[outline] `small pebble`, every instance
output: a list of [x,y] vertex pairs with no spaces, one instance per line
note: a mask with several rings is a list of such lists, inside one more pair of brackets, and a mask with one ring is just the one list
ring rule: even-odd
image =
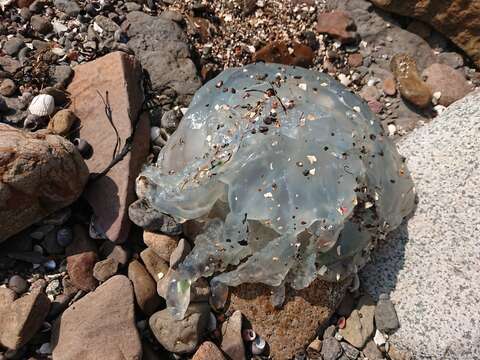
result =
[[14,291],[18,294],[22,294],[28,290],[29,286],[28,282],[20,276],[18,275],[14,275],[9,279],[8,286],[9,288]]

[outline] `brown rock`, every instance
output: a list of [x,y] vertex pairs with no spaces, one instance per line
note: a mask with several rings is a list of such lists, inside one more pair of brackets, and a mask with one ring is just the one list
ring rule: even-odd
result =
[[99,359],[140,360],[142,356],[142,349],[139,335],[135,325],[133,289],[128,277],[117,275],[108,280],[94,291],[81,299],[68,308],[54,324],[51,342],[53,350],[53,360],[82,359],[88,360]]
[[263,61],[269,63],[277,63],[286,65],[290,65],[308,67],[313,64],[314,54],[313,50],[308,46],[298,43],[289,44],[285,42],[276,41],[270,43],[255,53],[253,57],[254,61]]
[[12,58],[12,57],[6,55],[4,56],[0,56],[0,67],[5,71],[8,73],[13,74],[17,72],[22,66],[20,62],[17,60]]
[[0,326],[0,341],[1,345],[9,349],[17,350],[23,346],[35,335],[42,325],[48,313],[50,306],[50,301],[46,295],[41,291],[35,291],[12,302],[7,306],[7,302],[12,299],[11,295],[6,294],[2,294],[1,299],[0,317],[2,320]]
[[396,88],[396,84],[395,80],[393,76],[389,76],[383,81],[382,86],[383,91],[386,95],[391,96],[395,96],[397,90]]
[[201,345],[195,353],[192,359],[193,360],[225,360],[225,358],[223,354],[218,348],[215,344],[209,341],[205,341],[205,342],[201,344]]
[[407,30],[415,34],[416,34],[424,39],[428,39],[431,34],[431,30],[430,26],[429,26],[423,22],[415,20],[414,20],[407,26]]
[[374,4],[384,9],[401,15],[413,17],[421,20],[429,24],[461,48],[480,66],[480,16],[480,2],[476,1],[453,0],[371,0]]
[[57,112],[49,122],[48,129],[59,135],[66,136],[74,124],[78,119],[72,111],[67,109],[64,109]]
[[391,61],[391,69],[397,81],[399,90],[402,96],[410,102],[420,108],[424,108],[430,105],[432,94],[430,89],[425,82],[424,83],[418,73],[415,60],[407,54],[396,54]]
[[356,26],[352,18],[348,12],[342,11],[334,11],[327,13],[320,13],[318,14],[316,30],[320,33],[325,33],[340,41],[342,43],[350,43],[356,41],[359,35],[356,32]]
[[111,258],[107,258],[107,259],[100,261],[96,263],[93,270],[93,274],[94,278],[101,282],[103,282],[107,280],[111,277],[115,275],[118,269],[118,263],[115,259]]
[[156,282],[160,281],[167,273],[169,269],[168,263],[157,255],[151,248],[147,248],[139,254],[147,270]]
[[129,264],[128,271],[128,276],[133,284],[136,301],[139,307],[146,316],[151,316],[158,308],[160,306],[161,300],[156,291],[156,284],[155,282],[142,264],[136,260],[134,260]]
[[366,345],[362,351],[366,357],[370,360],[381,360],[384,358],[382,353],[374,342],[375,341],[371,340]]
[[354,54],[350,54],[348,58],[348,64],[352,67],[358,67],[363,65],[363,57],[361,53],[352,53]]
[[329,283],[316,280],[307,288],[296,292],[287,286],[284,305],[281,309],[275,309],[271,302],[271,292],[269,287],[259,284],[244,284],[232,290],[230,309],[239,310],[252,325],[253,329],[268,342],[272,358],[285,359],[293,357],[298,351],[302,350],[316,337],[318,329],[328,321],[344,295],[349,284],[348,280],[341,283]]
[[442,94],[438,101],[439,105],[448,106],[454,102],[464,97],[474,89],[467,81],[463,73],[462,72],[444,64],[433,64],[422,72],[422,77],[424,78],[426,83],[431,89],[432,93],[439,92]]
[[339,330],[339,332],[348,343],[358,348],[362,348],[373,334],[375,328],[374,325],[374,319],[375,303],[367,294],[360,299],[356,309],[352,311],[351,315],[347,318],[345,327]]
[[[149,126],[147,117],[138,118],[143,100],[143,90],[141,86],[141,67],[135,58],[122,52],[114,52],[94,61],[76,67],[74,77],[68,88],[72,103],[71,109],[81,121],[79,137],[87,141],[93,148],[93,156],[86,162],[91,173],[102,173],[109,165],[114,155],[118,154],[135,130],[131,150],[103,176],[90,183],[85,194],[96,215],[95,227],[97,231],[105,234],[112,242],[121,243],[126,240],[131,225],[127,215],[128,206],[135,200],[134,187],[135,179],[149,150]],[[111,120],[115,124],[116,131],[107,117],[103,100],[107,101],[111,114]]]
[[4,124],[0,124],[0,173],[1,177],[0,188],[0,242],[15,234],[59,209],[66,207],[76,200],[82,192],[89,175],[86,165],[72,143],[59,136],[40,131],[34,133],[26,132]]
[[222,341],[221,346],[222,350],[226,353],[231,360],[245,360],[245,352],[244,343],[242,337],[242,313],[237,310],[231,316],[227,321],[222,324]]
[[15,92],[17,88],[13,80],[6,78],[0,82],[0,95],[7,96],[7,97],[12,96]]
[[119,245],[116,245],[110,241],[106,239],[102,244],[99,249],[100,253],[103,258],[107,258],[115,260],[121,268],[127,265],[130,258],[130,252]]
[[176,269],[177,265],[179,265],[185,258],[189,253],[191,251],[191,247],[187,240],[183,238],[178,242],[178,244],[176,248],[172,253],[170,257],[170,262],[169,260],[170,267]]
[[67,271],[70,277],[71,283],[77,288],[87,292],[92,290],[96,287],[97,282],[93,275],[94,267],[97,261],[97,255],[95,242],[91,239],[89,237],[85,228],[79,224],[74,227],[74,238],[72,244],[66,248],[67,262]]
[[172,254],[177,247],[178,243],[178,240],[170,236],[162,234],[159,234],[147,231],[144,231],[143,237],[144,243],[156,253],[161,258],[168,263]]

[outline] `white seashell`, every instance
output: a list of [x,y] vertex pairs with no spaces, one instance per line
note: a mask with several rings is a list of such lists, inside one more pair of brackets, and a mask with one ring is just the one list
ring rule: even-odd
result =
[[39,116],[48,116],[53,113],[55,108],[54,99],[51,95],[45,94],[40,94],[42,95],[35,96],[30,104],[28,109],[31,114]]

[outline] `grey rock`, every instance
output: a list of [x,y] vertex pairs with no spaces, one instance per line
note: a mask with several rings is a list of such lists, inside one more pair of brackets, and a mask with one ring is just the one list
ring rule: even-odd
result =
[[179,235],[182,231],[182,225],[177,223],[171,216],[161,213],[150,206],[144,198],[136,201],[129,207],[128,212],[130,220],[139,226],[149,231],[157,231],[171,235]]
[[390,333],[398,329],[400,326],[396,312],[393,304],[388,295],[382,294],[380,297],[375,309],[375,322],[377,329],[383,332]]
[[42,94],[46,94],[51,95],[54,99],[56,107],[57,106],[62,106],[66,104],[68,100],[68,95],[63,91],[57,88],[53,87],[47,87],[43,89],[42,89],[40,93]]
[[187,106],[196,90],[201,86],[201,82],[191,58],[186,36],[180,26],[173,21],[158,17],[153,17],[141,12],[131,12],[127,16],[130,26],[128,30],[128,36],[130,39],[128,45],[135,53],[141,62],[144,69],[148,71],[154,90],[162,93],[167,89],[173,90],[177,95],[177,103]]
[[337,329],[335,325],[329,325],[325,330],[323,334],[323,339],[329,338],[330,337],[334,337]]
[[361,275],[363,284],[369,292],[376,296],[384,293],[389,294],[394,303],[401,326],[388,340],[400,349],[410,349],[420,358],[472,359],[480,358],[480,291],[478,277],[480,270],[480,254],[478,250],[478,230],[480,226],[480,198],[476,195],[480,186],[480,172],[479,159],[480,139],[478,133],[480,126],[480,92],[476,91],[465,98],[453,104],[435,120],[414,131],[399,142],[399,152],[405,156],[414,180],[419,202],[414,215],[379,248],[373,259],[373,263],[367,266]]
[[68,65],[59,65],[54,67],[52,72],[51,77],[55,82],[57,86],[66,87],[71,79],[73,75],[73,71],[71,67]]
[[109,18],[102,15],[98,15],[94,18],[94,22],[105,32],[112,34],[112,35],[120,28],[114,21]]
[[323,360],[335,360],[339,358],[342,354],[343,351],[341,346],[339,342],[333,337],[329,337],[323,340],[321,354],[323,358]]
[[457,69],[461,68],[464,64],[464,62],[463,57],[459,54],[455,52],[443,52],[438,55],[438,57],[439,63],[451,66],[452,68]]
[[126,2],[125,5],[128,12],[136,11],[140,11],[142,9],[142,5],[134,2]]
[[344,342],[341,342],[341,346],[343,350],[344,354],[349,359],[356,359],[359,357],[360,353],[360,351],[356,348],[348,343]]
[[18,275],[14,275],[9,279],[8,283],[8,287],[16,293],[20,295],[27,291],[29,287],[27,281],[20,276]]
[[36,13],[40,13],[43,9],[45,5],[45,0],[36,0],[32,2],[28,9],[29,9],[30,12],[35,14]]
[[161,127],[165,128],[166,130],[174,132],[173,131],[177,128],[180,121],[182,117],[182,115],[180,111],[173,109],[166,112],[162,115],[161,122]]
[[210,306],[206,303],[194,303],[189,306],[183,320],[175,320],[168,309],[160,311],[152,315],[149,320],[150,327],[155,337],[164,348],[171,352],[182,354],[193,352],[200,342],[203,337],[205,336],[210,316]]
[[18,37],[12,37],[5,42],[3,46],[3,52],[7,54],[7,55],[14,56],[25,46],[25,44],[24,40]]
[[53,27],[49,19],[39,15],[33,15],[30,20],[30,24],[33,30],[41,34],[47,34],[53,30]]
[[41,245],[45,250],[48,254],[55,255],[62,254],[64,251],[64,247],[60,245],[57,241],[57,231],[52,231],[48,233],[47,233],[44,238],[41,244]]
[[81,9],[77,2],[73,0],[54,0],[54,6],[59,10],[67,14],[67,15],[71,17],[75,17],[80,13]]
[[368,342],[362,351],[365,356],[370,360],[380,360],[384,359],[382,352],[380,351],[374,342],[373,340]]

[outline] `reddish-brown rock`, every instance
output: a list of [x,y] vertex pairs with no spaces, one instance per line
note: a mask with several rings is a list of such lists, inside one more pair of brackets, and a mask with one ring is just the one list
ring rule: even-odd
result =
[[[71,95],[72,104],[71,109],[81,121],[79,137],[87,141],[93,148],[93,156],[86,162],[91,173],[96,174],[101,173],[108,168],[114,157],[120,153],[133,133],[133,142],[129,152],[104,175],[90,182],[86,189],[86,196],[96,215],[95,227],[98,232],[103,233],[112,241],[120,244],[126,240],[131,224],[127,216],[128,206],[135,200],[134,183],[149,150],[149,125],[147,117],[139,117],[143,99],[143,90],[141,86],[142,72],[139,62],[133,57],[121,52],[114,52],[94,61],[76,67],[74,77],[68,89]],[[111,111],[111,120],[107,117],[106,110]]]
[[80,196],[87,181],[89,173],[84,161],[72,143],[59,136],[50,134],[46,131],[39,131],[34,133],[23,131],[5,124],[0,124],[0,242],[17,233],[59,209],[68,206]]
[[97,255],[95,242],[89,238],[85,228],[80,225],[76,225],[74,228],[74,239],[71,245],[66,248],[67,262],[67,271],[69,275],[71,283],[77,288],[86,291],[91,291],[96,287],[97,281],[94,276],[94,268],[97,261]]
[[393,76],[388,76],[383,82],[382,84],[382,88],[384,93],[389,96],[394,96],[396,93],[396,84],[395,80]]
[[413,17],[421,20],[429,24],[461,48],[480,66],[480,2],[475,0],[370,0],[376,5],[384,9],[401,15]]
[[307,288],[297,292],[287,286],[284,305],[281,309],[275,309],[271,302],[271,291],[267,286],[256,284],[245,284],[233,289],[230,301],[230,310],[240,310],[247,320],[251,322],[253,329],[269,343],[271,356],[275,359],[290,359],[299,351],[304,349],[316,337],[318,329],[328,321],[345,294],[349,282],[337,283],[329,283],[316,280]]
[[363,63],[363,57],[361,53],[352,53],[354,54],[350,54],[348,58],[348,64],[352,67],[358,67],[362,65]]
[[66,310],[54,324],[51,342],[53,350],[53,360],[60,360],[83,359],[87,360],[100,359],[137,360],[142,359],[142,348],[139,335],[135,325],[133,288],[127,277],[120,275],[116,275],[108,280],[94,291],[76,302]]
[[157,309],[160,306],[161,300],[157,294],[155,282],[142,264],[139,261],[135,260],[129,264],[128,271],[128,276],[133,284],[136,301],[139,307],[146,316],[151,316]]
[[318,16],[316,30],[320,33],[325,33],[338,40],[342,43],[347,43],[354,42],[358,37],[356,30],[356,26],[352,18],[348,12],[342,11],[335,11],[327,13],[319,13]]
[[254,61],[263,61],[269,63],[277,63],[287,65],[292,65],[306,67],[313,65],[314,53],[312,49],[305,45],[298,43],[289,44],[281,41],[274,41],[257,51],[254,55]]
[[173,252],[177,247],[178,243],[177,239],[168,235],[163,234],[159,234],[147,231],[144,231],[143,236],[144,243],[150,248],[162,259],[168,263],[170,262],[170,257]]
[[215,344],[209,341],[205,341],[197,350],[194,355],[192,359],[193,360],[225,360],[225,358],[223,354],[218,348]]

